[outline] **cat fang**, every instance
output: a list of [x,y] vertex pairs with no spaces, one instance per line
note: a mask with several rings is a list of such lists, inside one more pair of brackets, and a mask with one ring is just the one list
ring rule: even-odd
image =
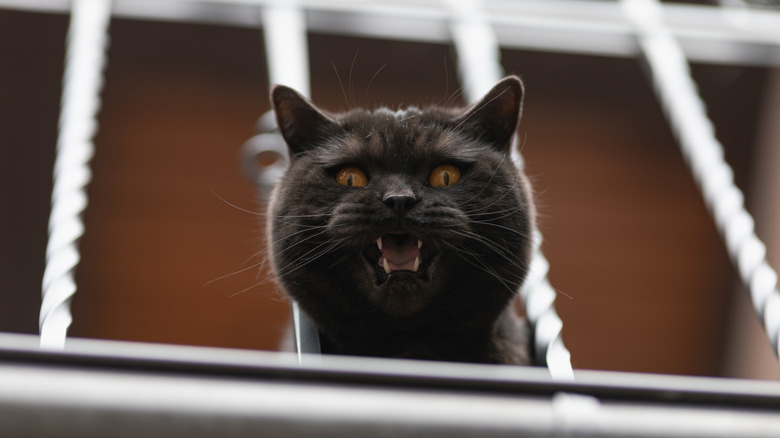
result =
[[[419,278],[427,281],[427,275],[422,262],[423,254],[423,240],[399,231],[386,234],[377,238],[371,245],[376,249],[367,256],[368,260],[377,260],[375,267],[377,274],[377,284],[380,285],[387,281],[390,276],[399,273],[415,274]],[[377,249],[379,253],[378,259],[375,255]]]

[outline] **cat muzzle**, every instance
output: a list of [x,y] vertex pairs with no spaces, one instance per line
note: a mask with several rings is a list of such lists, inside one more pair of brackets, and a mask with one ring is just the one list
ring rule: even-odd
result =
[[425,272],[425,262],[430,259],[431,254],[427,254],[427,248],[425,248],[422,240],[410,234],[401,232],[392,232],[377,238],[369,252],[369,260],[375,260],[375,267],[379,283],[384,283],[390,275],[399,272],[418,274],[419,278],[426,279]]

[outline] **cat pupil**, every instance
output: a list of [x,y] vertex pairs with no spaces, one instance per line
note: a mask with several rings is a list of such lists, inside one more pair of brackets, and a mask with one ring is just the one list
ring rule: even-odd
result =
[[352,187],[353,185],[353,175],[349,175],[347,181],[347,185],[348,187]]
[[449,184],[450,178],[449,173],[445,171],[443,177],[444,182],[445,186],[448,186]]

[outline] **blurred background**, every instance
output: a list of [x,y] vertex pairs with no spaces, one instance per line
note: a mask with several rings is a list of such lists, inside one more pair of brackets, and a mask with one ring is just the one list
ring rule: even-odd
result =
[[[269,84],[263,38],[257,15],[248,16],[241,26],[223,22],[216,11],[211,23],[195,23],[117,15],[110,24],[110,45],[89,197],[70,335],[78,337],[274,350],[289,316],[289,306],[261,268],[264,220],[254,188],[240,173],[238,153],[243,142],[253,135],[256,119],[269,109]],[[564,322],[563,335],[576,368],[695,375],[779,379],[780,372],[672,135],[641,64],[636,57],[510,47],[501,50],[505,71],[523,77],[527,92],[519,133],[528,171],[535,188],[551,281],[558,291],[557,308]],[[59,1],[1,1],[0,6],[0,315],[0,331],[36,334],[45,250],[68,15]],[[735,176],[769,251],[770,265],[780,268],[780,126],[779,37],[756,56],[734,56],[693,62],[692,71]],[[318,28],[308,33],[313,101],[330,110],[346,109],[348,105],[397,107],[451,101],[462,104],[455,52],[449,43],[362,35]]]

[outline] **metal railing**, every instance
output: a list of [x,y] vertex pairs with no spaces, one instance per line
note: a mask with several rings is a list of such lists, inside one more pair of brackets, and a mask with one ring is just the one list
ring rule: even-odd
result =
[[[554,310],[554,293],[546,282],[546,260],[538,253],[531,267],[538,284],[522,290],[536,334],[536,344],[557,383],[538,376],[537,370],[438,365],[435,373],[423,363],[413,364],[425,377],[419,381],[395,370],[410,366],[405,362],[322,358],[316,370],[303,364],[293,367],[283,357],[251,356],[261,364],[277,364],[272,377],[293,376],[288,386],[243,374],[248,367],[242,360],[199,368],[215,350],[198,350],[197,358],[160,355],[145,359],[116,347],[79,341],[68,353],[31,351],[29,341],[9,336],[0,337],[1,406],[9,407],[2,427],[9,431],[33,431],[36,436],[61,436],[63,431],[80,431],[97,436],[119,424],[97,419],[90,412],[116,416],[131,430],[148,427],[161,435],[186,430],[189,437],[218,423],[246,432],[260,426],[290,436],[321,436],[338,432],[355,435],[371,430],[438,436],[500,436],[523,433],[533,436],[619,436],[622,430],[636,436],[778,436],[780,423],[773,414],[780,405],[780,389],[774,386],[762,392],[742,382],[727,395],[703,389],[714,381],[669,379],[661,390],[611,385],[606,378],[579,373],[574,384],[568,353],[560,340],[561,322]],[[113,10],[108,0],[75,0],[73,4],[58,146],[41,320],[41,346],[62,348],[70,319],[68,302],[75,289],[71,274],[79,258],[76,243],[84,230],[79,218],[87,202],[85,194],[104,62],[105,36],[110,16],[225,23],[265,27],[272,81],[287,83],[307,92],[305,56],[292,57],[296,62],[281,61],[276,44],[309,31],[453,42],[464,65],[484,65],[486,71],[461,67],[461,77],[471,101],[500,77],[499,47],[516,47],[642,57],[647,61],[655,89],[776,353],[780,336],[780,301],[776,274],[764,260],[765,248],[753,232],[753,223],[723,155],[687,67],[687,59],[767,65],[780,65],[780,13],[727,8],[662,5],[655,0],[593,1],[403,1],[389,2],[321,1],[221,0],[115,1]],[[421,395],[432,381],[444,381],[457,398],[443,414],[439,403],[427,404]],[[69,2],[0,0],[0,6],[66,12]],[[66,426],[51,431],[28,417],[41,409]],[[198,385],[209,387],[224,397],[198,403]],[[287,408],[275,402],[286,390],[296,392],[298,406]],[[227,382],[233,374],[247,379],[247,394]],[[117,349],[121,358],[107,358],[95,352],[97,348]],[[677,402],[687,401],[688,408],[668,407],[670,393]],[[256,402],[257,410],[228,400],[235,395],[235,400]],[[498,385],[486,376],[509,376]],[[369,368],[379,363],[377,373],[351,371]],[[312,372],[322,379],[296,380]],[[489,408],[472,412],[476,400]],[[305,44],[298,44],[295,53],[305,53]],[[324,430],[317,421],[326,421],[330,427]],[[741,404],[755,409],[747,411],[736,408]],[[138,373],[137,368],[152,370],[151,374]],[[144,355],[157,350],[143,346]]]
[[299,364],[295,355],[262,352],[73,339],[68,342],[65,351],[39,350],[35,336],[0,334],[0,435],[12,437],[215,437],[350,437],[379,436],[451,437],[703,437],[780,437],[780,383],[578,371],[575,381],[554,380],[540,368],[322,356],[316,365]]

